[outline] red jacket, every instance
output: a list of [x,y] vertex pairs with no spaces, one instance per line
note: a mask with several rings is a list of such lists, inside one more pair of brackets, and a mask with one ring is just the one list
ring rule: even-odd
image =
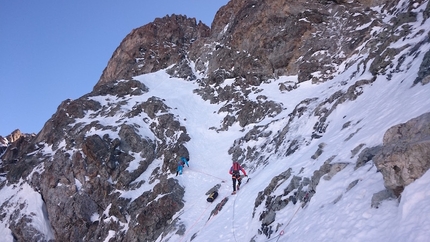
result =
[[229,174],[233,175],[233,172],[236,171],[239,173],[239,171],[243,171],[241,172],[246,176],[247,176],[246,171],[242,168],[244,167],[242,167],[238,164],[240,163],[234,162],[232,167],[230,169]]

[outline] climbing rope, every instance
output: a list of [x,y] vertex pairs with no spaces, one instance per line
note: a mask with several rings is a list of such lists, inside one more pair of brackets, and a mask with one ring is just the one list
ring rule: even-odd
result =
[[225,182],[225,179],[218,177],[202,171],[194,169],[195,168],[188,168],[189,170],[199,173],[209,176],[216,178],[222,181],[223,182]]
[[215,210],[214,212],[210,214],[210,216],[206,222],[204,226],[205,227],[210,225],[214,220],[213,218],[217,215],[227,201],[228,196],[226,196],[217,206],[216,204]]
[[[272,241],[276,239],[277,242],[285,232],[284,231],[288,226],[291,222],[302,206],[300,204],[299,206],[295,212],[286,225],[285,225],[277,236],[271,239],[265,241]],[[235,203],[238,196],[237,195],[234,199],[233,204],[233,212],[232,225],[234,241],[238,242],[236,237],[234,225],[235,217]],[[244,185],[247,184],[250,179],[249,177],[248,179]],[[307,197],[307,194],[306,195]]]
[[182,237],[180,241],[184,241],[182,240],[185,239],[187,234],[188,234],[189,230],[190,232],[191,230],[197,223],[198,222],[201,220],[206,211],[210,206],[212,204],[208,204],[204,210],[201,214],[198,219],[196,219],[194,223],[187,229],[185,234]]
[[285,232],[284,231],[286,228],[291,222],[294,217],[297,213],[301,207],[301,205],[300,205],[293,215],[288,222],[283,228],[280,232],[279,235],[278,235],[275,237],[266,241],[266,242],[271,241],[276,239],[276,241],[280,241],[278,240],[280,239],[282,235],[284,235]]
[[[238,197],[240,193],[237,193],[237,194],[233,201],[233,215],[232,222],[233,236],[235,241],[237,241],[235,233],[234,223],[235,219],[235,204],[236,200]],[[243,188],[243,186],[244,186],[249,182],[251,178],[248,177],[247,181],[245,182],[244,183],[241,187]]]
[[234,223],[235,217],[235,203],[237,198],[239,194],[236,194],[238,195],[234,198],[233,205],[233,215],[232,222],[233,236],[235,241],[237,241],[235,233]]

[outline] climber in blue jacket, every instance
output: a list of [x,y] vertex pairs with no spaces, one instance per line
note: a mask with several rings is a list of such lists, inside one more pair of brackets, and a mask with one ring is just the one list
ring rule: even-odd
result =
[[176,177],[179,173],[179,175],[182,175],[183,169],[183,168],[186,164],[188,168],[189,167],[188,160],[189,162],[189,158],[181,157],[179,162],[178,163],[177,171],[176,173]]

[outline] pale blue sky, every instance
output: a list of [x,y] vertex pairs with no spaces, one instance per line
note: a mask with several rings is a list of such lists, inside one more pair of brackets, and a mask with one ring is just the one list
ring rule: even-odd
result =
[[17,128],[26,133],[38,133],[44,124],[55,112],[60,103],[68,98],[75,99],[91,91],[101,74],[113,52],[127,34],[133,29],[151,22],[156,18],[172,14],[183,14],[201,21],[210,26],[215,14],[220,7],[227,4],[228,0],[129,0],[125,1],[95,0],[77,0],[69,1],[47,0],[30,1],[16,0],[0,0],[0,96],[1,100],[0,123],[0,136],[6,136]]

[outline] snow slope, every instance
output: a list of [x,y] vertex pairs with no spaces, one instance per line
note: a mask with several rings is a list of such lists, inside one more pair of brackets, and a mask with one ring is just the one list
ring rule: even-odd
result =
[[[291,167],[296,175],[304,167],[303,175],[308,176],[332,155],[337,155],[334,161],[351,163],[329,181],[322,179],[317,192],[306,208],[302,209],[299,204],[293,205],[289,204],[275,219],[280,226],[277,233],[281,241],[372,241],[424,241],[430,234],[430,220],[424,203],[429,197],[424,188],[429,186],[430,178],[428,174],[406,188],[399,205],[398,201],[385,201],[378,209],[370,207],[373,194],[384,189],[382,176],[371,161],[354,172],[356,157],[351,157],[351,150],[363,142],[368,148],[382,143],[383,134],[389,127],[430,111],[429,86],[412,86],[410,81],[404,81],[408,74],[398,76],[390,81],[379,77],[371,86],[366,87],[361,96],[355,101],[342,104],[331,117],[329,128],[321,139],[312,141],[308,146],[301,147],[299,151],[289,157],[279,158],[272,158],[270,164],[248,175],[252,178],[236,196],[230,196],[232,188],[228,170],[231,165],[231,158],[227,153],[229,146],[246,131],[235,126],[227,132],[217,133],[209,128],[220,123],[222,118],[213,112],[218,109],[192,96],[193,84],[183,82],[172,78],[152,77],[165,74],[161,72],[138,78],[150,88],[150,93],[165,99],[185,125],[192,138],[187,147],[190,151],[190,168],[186,167],[183,175],[178,178],[186,190],[185,207],[179,216],[187,229],[183,236],[173,235],[171,241],[189,241],[195,236],[194,241],[249,241],[253,238],[257,241],[269,241],[262,236],[255,238],[256,231],[261,227],[257,216],[252,218],[255,199],[259,191],[263,191],[273,177]],[[335,85],[342,77],[338,80],[318,85],[307,83],[301,83],[299,88],[290,93],[283,93],[272,90],[282,78],[262,88],[274,99],[285,103],[298,103],[306,97],[328,97],[331,92],[329,86]],[[217,184],[221,184],[219,197],[213,204],[206,202],[205,192]],[[218,201],[229,195],[225,206],[216,216],[209,218]],[[322,141],[327,144],[321,157],[316,160],[309,159]],[[345,119],[355,121],[357,125],[341,131]],[[355,180],[360,182],[350,190],[346,191],[347,186]],[[342,142],[357,129],[361,130],[346,142]],[[307,127],[307,123],[302,120],[298,127]],[[343,196],[339,201],[334,202],[339,196]],[[160,85],[159,79],[164,79]]]

